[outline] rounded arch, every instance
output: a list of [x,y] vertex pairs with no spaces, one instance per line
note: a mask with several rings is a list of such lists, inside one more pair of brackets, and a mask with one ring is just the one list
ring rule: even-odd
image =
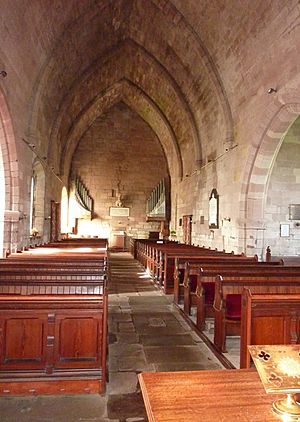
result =
[[0,174],[1,203],[0,208],[0,218],[1,222],[0,231],[0,254],[2,255],[2,250],[16,250],[18,242],[18,231],[16,226],[18,223],[19,197],[19,168],[18,164],[15,139],[12,122],[7,104],[2,90],[0,88],[0,150],[0,165],[1,169]]

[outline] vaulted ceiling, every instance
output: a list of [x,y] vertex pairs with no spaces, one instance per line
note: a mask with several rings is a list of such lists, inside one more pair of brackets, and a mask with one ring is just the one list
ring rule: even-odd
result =
[[241,71],[242,58],[238,56],[235,46],[240,43],[249,44],[248,34],[255,48],[255,31],[263,31],[263,26],[269,15],[276,13],[276,5],[280,1],[262,0],[225,1],[215,0],[38,0],[19,1],[17,7],[13,7],[10,0],[1,0],[1,47],[0,66],[7,71],[9,81],[3,88],[9,99],[10,108],[17,117],[17,132],[35,144],[41,155],[47,157],[61,175],[68,175],[72,155],[81,137],[99,116],[121,100],[142,117],[156,133],[165,151],[171,176],[181,178],[183,174],[197,168],[211,152],[211,140],[216,137],[210,128],[219,127],[219,143],[233,142],[232,108],[229,101],[235,75]]

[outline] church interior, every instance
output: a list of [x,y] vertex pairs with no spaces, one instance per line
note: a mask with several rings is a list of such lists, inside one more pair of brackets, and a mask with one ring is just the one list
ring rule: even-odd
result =
[[[295,0],[0,0],[0,422],[71,422],[209,421],[238,419],[251,422],[300,420],[300,397],[289,392],[299,393],[300,360],[300,3]],[[278,361],[284,356],[294,370],[283,370]],[[279,394],[289,394],[287,402],[277,401]]]

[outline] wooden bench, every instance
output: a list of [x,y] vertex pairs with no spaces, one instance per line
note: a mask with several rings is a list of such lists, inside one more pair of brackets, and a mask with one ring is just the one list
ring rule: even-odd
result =
[[[199,269],[204,268],[208,270],[213,269],[221,270],[225,266],[231,265],[232,266],[254,266],[258,265],[262,266],[266,265],[273,266],[283,265],[284,264],[283,260],[270,263],[262,262],[258,262],[257,255],[250,257],[246,257],[242,255],[231,255],[229,259],[222,259],[227,258],[226,255],[217,260],[211,260],[209,259],[205,261],[204,257],[200,256],[184,256],[175,258],[174,267],[174,273],[173,277],[174,283],[174,301],[177,305],[182,297],[183,300],[184,294],[184,280],[186,280],[185,285],[189,286],[189,278],[192,277],[195,283],[199,273]],[[189,272],[185,275],[186,270]],[[221,272],[217,272],[218,275]]]
[[190,315],[192,306],[197,307],[197,326],[201,331],[204,327],[205,323],[205,318],[208,316],[213,317],[213,304],[215,292],[215,277],[218,275],[227,276],[244,275],[278,275],[291,274],[300,275],[300,267],[285,267],[271,264],[264,262],[260,262],[255,265],[248,263],[236,264],[232,265],[229,261],[220,265],[215,265],[203,264],[201,267],[188,263],[182,288],[183,289],[184,311],[187,315]]
[[251,364],[251,358],[247,348],[248,345],[297,344],[300,339],[300,295],[280,294],[252,294],[249,289],[245,289],[242,298],[241,338],[240,359],[240,368],[250,368]]
[[216,278],[214,306],[214,343],[217,349],[222,352],[226,352],[226,335],[240,335],[241,305],[241,295],[245,287],[250,289],[253,294],[300,294],[300,275],[286,274],[281,276],[271,275],[244,275],[240,274],[239,276],[230,276],[226,277],[218,276]]
[[87,393],[102,393],[105,389],[106,365],[106,328],[107,314],[106,295],[83,296],[79,295],[46,295],[28,296],[0,295],[0,395],[50,394]]
[[221,254],[215,251],[210,251],[209,253],[205,253],[197,252],[192,255],[186,252],[180,253],[178,251],[175,253],[169,252],[165,252],[164,255],[163,267],[161,271],[161,284],[163,289],[165,293],[174,293],[174,283],[175,261],[176,258],[179,258],[187,260],[193,259],[198,262],[214,263],[221,262],[219,263],[227,262],[227,260],[231,260],[232,264],[236,259],[239,263],[242,259],[242,261],[249,262],[257,262],[257,257],[246,257],[242,255],[225,254]]
[[208,248],[200,247],[192,245],[181,244],[176,242],[151,240],[143,240],[139,241],[136,241],[137,245],[137,258],[141,263],[149,272],[153,277],[157,276],[155,269],[157,265],[159,265],[162,256],[163,261],[163,255],[160,254],[165,251],[174,251],[172,252],[180,251],[180,252],[184,251],[192,253],[199,253],[202,249],[203,253],[212,253],[213,251]]
[[[185,278],[184,274],[187,261],[191,267],[198,268],[205,264],[206,265],[220,265],[229,263],[234,264],[243,264],[241,263],[256,265],[257,261],[257,256],[247,257],[243,255],[225,254],[221,255],[214,252],[210,254],[196,255],[181,254],[171,255],[171,254],[167,257],[170,261],[165,265],[169,265],[169,269],[166,278],[166,282],[169,287],[174,293],[174,299],[175,303],[178,303],[180,295],[180,289],[183,294],[183,282]],[[171,274],[172,270],[173,272],[172,277]]]
[[7,274],[8,273],[2,274],[0,271],[0,294],[19,294],[23,295],[38,294],[103,294],[106,284],[106,273],[90,273],[90,272],[82,274],[77,272],[73,273],[64,273],[47,271],[39,272],[29,272],[25,273],[23,271]]
[[[106,379],[107,321],[107,259],[106,252],[83,252],[80,247],[75,253],[72,244],[71,248],[60,248],[45,256],[44,249],[35,249],[34,258],[26,252],[1,260],[0,269],[0,331],[1,335],[0,340],[0,383],[2,394],[31,394],[99,393],[104,392]],[[18,339],[25,335],[25,340],[19,344]],[[12,345],[15,336],[16,346]]]

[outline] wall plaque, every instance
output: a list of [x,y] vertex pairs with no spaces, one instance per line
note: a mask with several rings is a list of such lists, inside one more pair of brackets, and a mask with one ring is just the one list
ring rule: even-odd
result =
[[280,237],[289,237],[290,235],[290,225],[288,224],[280,224]]
[[110,207],[110,211],[109,215],[113,217],[129,217],[129,210],[131,210],[127,207]]

